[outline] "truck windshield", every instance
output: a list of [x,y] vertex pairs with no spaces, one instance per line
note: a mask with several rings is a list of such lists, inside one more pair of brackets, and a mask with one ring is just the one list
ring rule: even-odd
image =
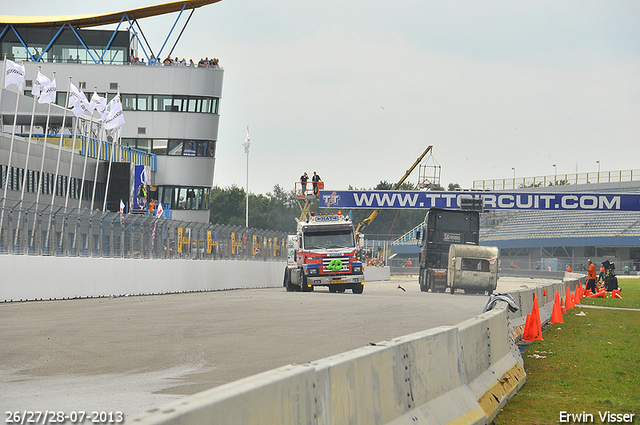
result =
[[320,249],[343,248],[348,248],[355,247],[355,241],[352,230],[338,230],[334,231],[328,231],[320,233],[310,232],[304,234],[304,249]]

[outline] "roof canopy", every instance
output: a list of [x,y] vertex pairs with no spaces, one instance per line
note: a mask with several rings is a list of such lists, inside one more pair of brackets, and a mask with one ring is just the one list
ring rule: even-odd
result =
[[67,22],[75,28],[79,28],[105,25],[110,24],[118,24],[121,20],[123,15],[126,14],[131,18],[138,19],[160,15],[180,11],[185,7],[193,9],[221,1],[219,0],[184,0],[179,1],[119,12],[102,14],[88,15],[46,16],[16,16],[0,15],[0,25],[59,28]]

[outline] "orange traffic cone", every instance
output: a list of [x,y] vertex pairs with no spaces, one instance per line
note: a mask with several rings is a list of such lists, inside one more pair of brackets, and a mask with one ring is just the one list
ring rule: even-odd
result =
[[558,297],[556,297],[556,300],[553,305],[552,316],[550,323],[552,324],[557,323],[563,323],[562,313]]
[[571,293],[569,287],[567,287],[566,294],[565,302],[566,310],[569,310],[573,308],[574,306],[574,302],[573,304]]
[[566,314],[567,311],[566,310],[565,303],[563,298],[559,299],[561,300],[561,311],[563,315]]
[[523,335],[522,340],[526,341],[543,340],[542,334],[540,317],[539,315],[538,300],[534,298],[533,306],[531,314],[527,315],[527,319],[525,325],[525,330]]
[[612,291],[611,298],[613,298],[622,299],[621,294],[619,289],[615,289]]
[[576,287],[574,294],[574,304],[578,305],[581,304],[580,299],[581,298],[580,293],[580,288],[577,284]]

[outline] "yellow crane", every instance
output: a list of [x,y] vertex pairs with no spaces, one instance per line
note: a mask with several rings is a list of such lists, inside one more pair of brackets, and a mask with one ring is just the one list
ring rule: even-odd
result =
[[[415,168],[422,160],[428,152],[432,151],[432,145],[429,145],[423,153],[417,159],[412,166],[408,169],[403,177],[393,186],[391,190],[397,190],[400,186],[408,177]],[[360,232],[374,220],[379,213],[380,209],[375,209],[369,216],[359,223],[356,229],[356,233]]]

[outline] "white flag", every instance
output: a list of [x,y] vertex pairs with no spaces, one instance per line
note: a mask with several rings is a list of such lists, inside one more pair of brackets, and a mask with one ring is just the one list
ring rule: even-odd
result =
[[[73,112],[76,117],[82,116],[86,110],[92,113],[93,109],[89,110],[89,102],[86,97],[82,92],[78,90],[76,86],[71,83],[69,96],[68,107],[73,108],[72,112]],[[92,107],[95,108],[95,105]]]
[[242,145],[244,148],[246,154],[249,154],[250,142],[250,140],[248,128],[247,127],[247,131],[246,138]]
[[158,203],[157,211],[156,214],[156,218],[160,218],[162,215],[164,211],[163,208],[162,203]]
[[96,110],[102,115],[104,113],[106,106],[106,99],[102,97],[100,97],[95,90],[91,98],[91,102],[89,102],[93,105],[93,109],[90,109],[92,112],[94,108]]
[[56,97],[56,82],[55,78],[50,83],[47,87],[42,87],[40,96],[38,100],[39,104],[50,103],[55,103]]
[[31,92],[34,97],[39,97],[43,91],[43,88],[48,86],[51,84],[51,80],[39,71],[38,74],[37,79],[34,81],[32,90]]
[[124,212],[125,205],[122,200],[121,198],[120,203],[120,219],[122,220]]
[[107,119],[103,118],[104,122],[104,127],[106,130],[115,128],[124,124],[125,122],[123,114],[122,105],[120,101],[120,95],[118,94],[110,101],[107,107],[107,114],[106,118]]
[[17,85],[20,91],[22,91],[25,79],[25,68],[23,65],[19,65],[12,61],[7,59],[6,62],[5,83],[4,87],[6,88],[10,85],[13,84]]

